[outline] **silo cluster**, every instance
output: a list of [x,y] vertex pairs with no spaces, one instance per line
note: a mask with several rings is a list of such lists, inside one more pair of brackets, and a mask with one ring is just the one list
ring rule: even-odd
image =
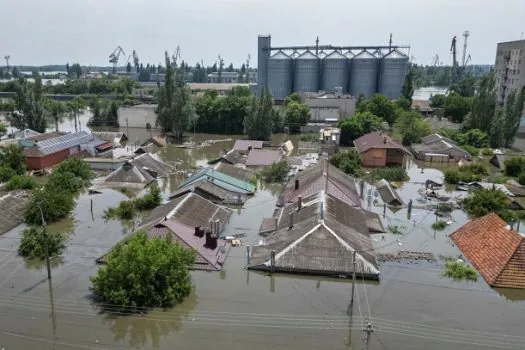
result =
[[317,92],[322,91],[333,94],[340,90],[344,94],[348,93],[354,96],[359,96],[362,92],[367,98],[377,93],[383,94],[390,99],[398,99],[408,70],[408,56],[394,48],[381,50],[370,48],[356,50],[350,47],[345,53],[340,49],[322,50],[316,54],[316,50],[308,48],[281,48],[276,52],[271,49],[268,41],[263,41],[264,47],[262,51],[264,57],[258,61],[264,65],[258,71],[267,77],[259,77],[259,84],[266,83],[276,100],[283,100],[293,92]]

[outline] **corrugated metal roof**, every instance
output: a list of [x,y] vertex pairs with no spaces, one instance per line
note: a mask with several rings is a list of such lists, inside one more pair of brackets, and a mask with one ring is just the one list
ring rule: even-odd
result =
[[229,191],[254,194],[255,190],[255,186],[252,184],[231,176],[223,173],[212,168],[206,168],[194,174],[184,181],[180,187],[183,187],[203,179],[208,179],[214,182],[218,186],[219,186]]
[[85,131],[80,131],[82,132],[68,134],[51,139],[45,140],[37,143],[38,150],[44,155],[53,154],[72,147],[87,143],[93,139],[93,135],[92,135]]

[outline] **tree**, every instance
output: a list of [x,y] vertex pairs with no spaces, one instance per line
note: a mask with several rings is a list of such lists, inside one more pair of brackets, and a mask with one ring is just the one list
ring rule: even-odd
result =
[[293,92],[293,93],[286,97],[284,101],[284,106],[287,107],[290,103],[294,102],[299,103],[301,103],[301,100],[299,95],[298,92]]
[[331,164],[348,174],[358,176],[362,174],[361,167],[361,161],[360,156],[358,152],[355,148],[353,148],[347,151],[337,153],[331,156],[329,160]]
[[396,117],[394,106],[392,102],[385,96],[380,94],[376,94],[366,102],[366,110],[371,113],[377,116],[385,121],[391,126],[395,123]]
[[466,198],[463,202],[463,206],[467,213],[475,217],[479,217],[484,216],[493,212],[500,216],[504,221],[510,222],[516,218],[514,213],[509,210],[509,203],[510,201],[507,195],[501,191],[494,188],[490,189],[486,189],[482,188],[474,191],[473,194]]
[[79,123],[78,116],[86,107],[86,103],[85,100],[80,97],[76,96],[72,100],[68,102],[67,107],[67,108],[71,113],[74,119],[75,131],[76,132],[78,132],[78,127]]
[[124,244],[118,244],[114,250],[107,256],[107,265],[99,269],[95,276],[91,277],[92,291],[97,300],[104,303],[126,308],[129,312],[129,307],[138,308],[169,307],[181,302],[191,291],[191,275],[189,269],[195,261],[195,256],[193,252],[172,241],[170,236],[162,239],[156,238],[149,240],[145,232],[139,232]]
[[0,134],[6,133],[7,132],[7,128],[5,124],[1,123],[0,124]]
[[77,79],[81,77],[83,72],[82,69],[81,65],[79,63],[75,63],[70,66],[68,71],[68,75],[76,77]]
[[175,62],[171,63],[167,52],[165,53],[166,69],[165,84],[159,88],[158,95],[158,104],[155,110],[157,117],[156,124],[161,127],[164,132],[173,132],[177,142],[181,140],[184,131],[191,120],[194,119],[195,111],[191,95],[191,91],[184,81],[182,70],[176,68]]
[[257,140],[270,140],[272,127],[271,122],[273,115],[273,98],[268,88],[264,87],[259,98],[255,96],[252,97],[252,101],[244,122],[244,130],[250,139]]
[[119,127],[118,114],[118,106],[116,102],[112,100],[109,104],[108,101],[96,99],[91,101],[91,108],[93,112],[93,116],[88,122],[88,126],[106,126]]
[[365,112],[366,110],[366,98],[364,93],[360,93],[358,96],[356,103],[356,112]]
[[411,101],[406,98],[402,96],[395,102],[395,104],[396,108],[407,111],[410,110],[411,106]]
[[25,157],[22,148],[17,145],[12,144],[5,147],[0,147],[0,167],[4,167],[8,168],[12,170],[14,175],[21,175],[25,174],[26,169],[25,164]]
[[34,84],[29,84],[26,79],[21,78],[16,85],[16,90],[14,98],[16,110],[6,117],[7,118],[11,126],[22,130],[28,128],[38,132],[45,132],[46,128],[46,118],[45,114],[43,90],[41,77],[38,73]]
[[404,111],[399,117],[396,123],[396,127],[398,131],[402,136],[402,141],[404,145],[409,145],[416,142],[420,141],[422,137],[429,135],[431,132],[431,128],[429,124],[421,118],[421,116],[418,112],[412,111]]
[[508,176],[516,177],[525,172],[525,157],[509,157],[511,158],[505,160],[504,162],[505,168],[505,174]]
[[128,62],[126,67],[126,71],[127,73],[131,73],[132,69],[131,63],[129,62]]
[[404,84],[402,86],[401,93],[402,97],[406,98],[411,104],[412,101],[412,97],[414,92],[413,81],[414,77],[414,73],[412,69],[410,67],[405,78]]
[[234,70],[233,63],[229,63],[231,64],[227,67],[227,71],[229,72],[233,72]]
[[446,97],[444,105],[444,112],[446,116],[450,116],[452,120],[457,123],[461,123],[470,110],[470,105],[468,100],[457,93],[453,92]]
[[281,162],[275,163],[263,169],[260,174],[264,181],[271,183],[281,182],[285,181],[288,177],[291,168],[285,160]]
[[64,115],[67,111],[66,104],[62,102],[53,100],[51,99],[46,99],[45,102],[45,107],[47,111],[46,115],[48,115],[55,126],[55,131],[58,132],[59,130],[59,124],[63,119]]
[[284,103],[285,107],[285,113],[286,123],[288,124],[290,131],[296,132],[300,131],[300,127],[306,124],[309,120],[311,116],[310,110],[308,106],[301,102],[299,94],[296,91],[289,96],[285,99]]
[[505,107],[504,108],[504,117],[503,140],[503,147],[510,148],[514,142],[516,134],[518,130],[523,110],[524,110],[525,96],[525,88],[521,88],[521,89],[518,93],[514,90],[508,95]]
[[338,122],[338,126],[341,130],[340,144],[343,146],[352,146],[355,139],[365,134],[381,129],[382,121],[379,117],[369,112],[357,112],[353,117],[344,119]]
[[435,108],[443,108],[445,103],[446,97],[444,94],[434,94],[436,95],[432,95],[429,100],[430,104],[430,107]]
[[[18,252],[22,257],[44,259],[48,253],[50,257],[56,257],[61,255],[66,248],[67,237],[64,234],[55,232],[42,232],[42,228],[31,227],[23,231],[18,250]],[[46,244],[47,245],[47,253],[46,251]]]
[[475,77],[471,75],[468,76],[464,78],[456,84],[452,85],[449,90],[452,92],[457,92],[460,96],[465,97],[472,97],[475,95],[476,87],[476,82],[477,82]]
[[45,221],[48,223],[55,222],[70,215],[74,207],[75,202],[72,194],[64,191],[61,192],[47,186],[42,189],[36,189],[32,191],[31,198],[26,208],[25,215],[25,222],[30,225],[41,225],[42,220],[39,205],[41,206]]
[[488,134],[478,129],[471,129],[464,133],[456,133],[452,135],[452,139],[460,145],[469,145],[477,148],[481,148],[488,147],[489,144],[488,139]]
[[473,102],[470,115],[468,119],[468,127],[482,130],[490,135],[493,124],[493,120],[496,116],[495,112],[496,110],[496,101],[495,82],[493,74],[489,74],[481,79],[478,90],[476,91]]

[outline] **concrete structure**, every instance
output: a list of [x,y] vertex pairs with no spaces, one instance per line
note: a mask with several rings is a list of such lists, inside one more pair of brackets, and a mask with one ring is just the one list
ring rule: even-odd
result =
[[498,100],[501,104],[505,103],[509,94],[514,91],[518,91],[525,86],[525,40],[518,40],[516,41],[502,42],[497,44],[497,50],[494,68]]
[[[246,83],[246,78],[243,74],[242,79],[244,81],[239,81],[239,73],[236,71],[232,72],[224,71],[221,74],[221,83],[233,84],[234,83]],[[213,72],[207,75],[208,79],[208,83],[219,83],[219,76],[218,72]],[[253,71],[248,72],[249,78],[249,83],[257,83],[257,72]]]
[[411,153],[403,146],[387,135],[380,132],[374,132],[362,136],[354,141],[354,144],[358,152],[360,153],[363,166],[368,167],[383,167],[389,165],[403,165],[405,156],[411,156]]
[[311,114],[310,122],[315,123],[335,123],[340,120],[354,115],[356,110],[356,105],[357,99],[354,97],[349,95],[320,93],[307,93],[305,94],[301,94],[301,98],[308,107],[309,107]]
[[129,127],[132,128],[145,128],[149,127],[154,128],[156,123],[155,104],[142,104],[134,106],[123,106],[119,108],[118,119],[119,126],[123,128]]

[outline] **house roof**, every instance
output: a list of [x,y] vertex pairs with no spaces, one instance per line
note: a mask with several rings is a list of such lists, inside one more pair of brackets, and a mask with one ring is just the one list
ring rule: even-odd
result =
[[128,138],[126,134],[122,132],[93,132],[93,133],[96,137],[100,139],[108,142],[112,142],[114,144],[120,144],[120,142],[128,140]]
[[[361,207],[362,202],[356,186],[356,182],[354,178],[346,174],[332,165],[326,160],[322,160],[314,166],[307,168],[303,171],[297,173],[295,177],[290,180],[278,200],[277,205],[285,205],[286,203],[296,201],[299,196],[306,197],[324,190],[327,193],[335,197],[352,206]],[[298,180],[299,188],[295,191],[295,186],[296,180]]]
[[28,157],[41,157],[52,154],[83,144],[87,143],[92,140],[93,140],[94,136],[86,131],[82,131],[80,132],[67,134],[57,137],[51,139],[47,139],[39,142],[34,146],[24,149],[24,154]]
[[494,213],[473,220],[464,225],[450,235],[451,238],[465,256],[474,266],[488,284],[495,287],[518,288],[525,288],[525,238],[518,233],[508,228],[507,223]]
[[236,204],[243,203],[247,200],[248,196],[247,194],[227,190],[219,186],[214,182],[208,179],[201,179],[178,189],[174,193],[170,194],[169,198],[172,199],[176,198],[189,192],[194,192],[210,200],[215,203],[230,204]]
[[219,206],[192,192],[190,192],[154,209],[141,226],[148,228],[157,224],[167,218],[181,223],[189,227],[209,227],[209,220],[219,220],[220,226],[220,232],[224,227],[228,221],[231,214],[231,210],[225,207]]
[[206,245],[206,238],[204,234],[202,237],[195,235],[195,228],[185,225],[180,222],[168,219],[148,229],[147,233],[149,238],[160,237],[164,237],[171,234],[173,240],[181,244],[186,248],[194,250],[196,255],[196,260],[192,268],[196,270],[217,271],[221,270],[222,265],[225,260],[231,245],[227,240],[217,240],[217,247],[210,247]]
[[412,147],[414,151],[420,153],[424,153],[443,154],[448,155],[450,150],[453,149],[470,156],[470,154],[466,151],[454,143],[451,143],[443,139],[438,139],[432,142],[417,144],[413,144]]
[[[379,273],[365,215],[360,209],[355,208],[322,191],[304,198],[301,210],[298,211],[297,203],[287,204],[278,220],[277,231],[267,236],[264,245],[254,247],[251,256],[251,263],[249,268],[267,270],[271,269],[270,260],[271,251],[275,250],[275,266],[277,271],[290,272],[297,272],[332,275],[350,275],[353,271],[352,252],[356,249],[358,262],[356,272],[372,278],[378,278]],[[290,228],[290,215],[293,215],[293,227]]]
[[24,211],[26,206],[30,199],[30,195],[29,191],[19,190],[15,190],[8,193],[0,197],[0,235],[12,229],[22,223],[24,218]]
[[255,186],[249,182],[244,181],[221,172],[217,171],[213,168],[203,168],[188,178],[182,183],[181,187],[188,185],[200,180],[205,179],[209,180],[213,182],[218,186],[223,188],[229,191],[242,193],[245,194],[253,194],[255,191]]
[[387,180],[383,179],[380,179],[376,184],[376,188],[380,195],[383,200],[384,203],[394,205],[403,205],[404,203],[403,201],[397,192]]
[[25,129],[23,130],[19,130],[15,132],[14,131],[14,136],[16,139],[20,139],[27,138],[35,136],[40,135],[40,133],[36,131],[29,129]]
[[155,136],[153,136],[140,145],[142,147],[147,146],[152,144],[158,147],[162,147],[166,146],[167,142],[166,143],[166,138],[159,135]]
[[30,140],[35,142],[39,142],[44,141],[50,139],[56,138],[63,135],[67,134],[68,133],[60,132],[49,132],[47,133],[39,134],[27,137],[27,140]]
[[237,164],[245,164],[246,162],[247,157],[245,153],[245,152],[238,151],[234,150],[230,150],[225,154],[215,159],[208,162],[208,164],[214,164],[223,162],[226,163],[234,165]]
[[253,180],[255,176],[255,172],[251,170],[242,168],[223,162],[218,162],[214,167],[215,170],[227,175],[249,183]]
[[448,143],[453,145],[457,145],[457,143],[451,139],[447,137],[445,137],[437,133],[435,133],[421,138],[421,143],[428,144],[441,141],[444,141]]
[[251,140],[236,140],[233,147],[233,150],[242,151],[248,151],[251,146],[251,149],[262,149],[263,147],[263,141]]
[[281,159],[281,154],[278,150],[274,150],[252,149],[249,153],[246,162],[246,166],[266,166],[275,163],[279,162]]
[[399,143],[395,141],[387,135],[379,131],[366,134],[354,140],[354,144],[359,153],[361,154],[371,149],[377,148],[382,149],[388,148],[389,149],[397,149],[409,155],[411,154],[406,148]]
[[112,172],[104,179],[104,183],[119,186],[130,184],[138,184],[142,187],[157,179],[155,178],[165,177],[170,173],[174,171],[174,167],[158,160],[148,153],[139,155],[132,159],[127,161],[117,169]]

